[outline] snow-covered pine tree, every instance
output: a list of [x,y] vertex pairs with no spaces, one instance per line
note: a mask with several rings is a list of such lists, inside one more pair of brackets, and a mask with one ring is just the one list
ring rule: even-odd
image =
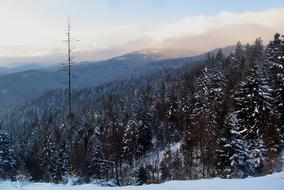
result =
[[51,134],[50,132],[46,132],[44,138],[44,143],[39,155],[40,157],[41,162],[40,166],[43,172],[44,172],[43,176],[44,180],[48,181],[49,182],[53,182],[58,183],[61,179],[61,178],[58,173],[58,164],[57,166],[58,154],[57,149]]
[[234,57],[237,63],[237,66],[240,66],[239,71],[240,69],[240,71],[244,69],[245,65],[245,57],[244,48],[241,42],[240,41],[238,42],[237,43],[235,48]]
[[140,185],[146,184],[150,177],[149,175],[149,171],[147,169],[144,165],[141,165],[138,171],[137,180],[137,184]]
[[[256,175],[259,171],[259,170],[263,163],[264,157],[263,131],[264,123],[260,121],[264,118],[268,118],[266,116],[265,108],[263,107],[264,101],[260,88],[260,83],[258,74],[258,70],[259,65],[256,65],[250,72],[242,83],[238,86],[238,90],[234,93],[235,105],[235,111],[239,126],[241,131],[244,131],[243,136],[251,150],[250,156],[251,154],[250,162],[246,162],[251,165],[249,168],[254,168],[254,171],[251,171],[250,175]],[[261,56],[260,54],[256,56]]]
[[135,129],[135,134],[134,132],[135,138],[135,144],[136,146],[135,151],[135,155],[136,159],[138,159],[142,157],[148,151],[149,151],[152,146],[152,141],[151,143],[152,137],[152,136],[150,128],[146,125],[144,124],[142,120],[141,119],[138,123],[136,128]]
[[222,50],[220,49],[217,53],[215,59],[215,63],[214,67],[219,68],[223,68],[224,66],[225,57]]
[[217,144],[218,144],[216,151],[216,171],[218,176],[225,178],[229,178],[232,174],[231,156],[232,156],[234,150],[233,149],[232,145],[233,137],[231,131],[233,125],[234,128],[237,123],[236,117],[235,115],[230,113],[225,119],[223,124],[218,134]]
[[152,148],[152,143],[151,141],[153,136],[152,135],[151,129],[150,127],[151,123],[151,119],[152,117],[149,110],[146,105],[146,94],[142,94],[144,95],[138,95],[137,100],[137,104],[135,109],[137,126],[135,129],[135,137],[136,151],[135,156],[136,154],[136,159],[140,158],[148,151]]
[[217,162],[216,159],[217,154],[216,153],[216,149],[218,149],[218,137],[220,133],[221,128],[223,124],[223,117],[224,91],[224,77],[220,68],[220,66],[218,71],[217,67],[211,70],[210,69],[209,76],[210,80],[209,89],[208,99],[209,103],[209,111],[208,126],[208,130],[206,138],[208,141],[208,153],[206,154],[207,158],[208,172],[210,176],[215,176],[216,174],[215,163]]
[[255,170],[255,164],[251,162],[253,157],[251,149],[250,144],[244,137],[246,135],[247,129],[241,128],[238,122],[238,121],[236,113],[230,113],[227,118],[226,120],[226,124],[230,130],[230,133],[226,139],[224,137],[224,150],[226,150],[223,155],[225,160],[226,160],[225,165],[228,160],[228,157],[231,163],[230,164],[232,167],[232,173],[230,168],[227,165],[225,168],[226,172],[225,170],[226,177],[230,177],[232,175],[237,177],[241,177],[243,178],[248,176],[249,175],[253,175]]
[[182,162],[180,150],[179,149],[174,152],[173,151],[172,167],[172,179],[175,180],[179,180],[183,179],[183,171]]
[[91,150],[92,151],[91,156],[92,157],[90,162],[88,166],[88,176],[92,178],[93,179],[102,179],[106,177],[107,173],[106,174],[109,161],[108,163],[106,160],[104,160],[103,154],[101,148],[103,148],[99,145],[94,145]]
[[195,142],[194,134],[193,132],[194,128],[192,128],[190,114],[191,116],[192,102],[191,94],[189,94],[189,89],[188,89],[183,92],[184,93],[181,100],[181,105],[182,109],[181,109],[183,116],[183,120],[184,120],[183,124],[183,128],[181,144],[180,153],[181,151],[181,161],[183,165],[183,178],[188,179],[190,179],[192,175],[193,157],[193,153],[195,145],[193,142]]
[[269,43],[266,49],[266,51],[268,59],[267,64],[270,68],[270,78],[273,90],[274,96],[273,94],[274,98],[273,109],[277,118],[277,124],[280,131],[280,140],[283,145],[284,141],[284,39],[283,35],[282,38],[279,33],[275,33],[274,40]]
[[135,157],[135,135],[134,137],[136,126],[137,128],[135,121],[131,120],[127,122],[127,126],[125,128],[123,138],[123,154],[122,156],[125,161],[131,166],[133,165],[133,161]]
[[245,72],[243,72],[245,67],[245,55],[243,45],[239,41],[236,45],[235,49],[235,53],[230,55],[226,60],[224,64],[224,72],[225,80],[227,88],[226,91],[230,89],[233,89],[240,81],[244,76]]
[[196,140],[194,136],[194,132],[190,125],[188,125],[184,128],[183,135],[181,144],[182,162],[184,166],[184,176],[186,179],[190,179],[192,176],[193,167],[194,159],[194,151],[196,144]]
[[[189,126],[186,126],[183,135],[182,148],[185,164],[187,168],[186,170],[189,171],[189,166],[192,170],[190,172],[190,174],[185,174],[189,176],[193,173],[200,175],[200,173],[205,177],[205,171],[207,160],[205,156],[208,149],[209,142],[207,138],[212,131],[209,126],[210,111],[209,108],[209,86],[210,82],[208,76],[208,69],[204,68],[201,74],[198,78],[196,84],[194,98],[194,104],[192,112],[190,115],[190,122]],[[192,163],[198,163],[198,167],[194,167]],[[201,169],[203,171],[195,171],[195,169]],[[206,137],[206,142],[204,141]]]
[[[263,153],[260,150],[260,144],[259,144],[262,140],[261,126],[258,125],[257,120],[260,116],[259,111],[260,107],[259,106],[259,93],[257,81],[257,76],[256,71],[257,70],[253,69],[244,82],[243,81],[234,95],[235,102],[236,108],[235,106],[235,111],[239,126],[241,131],[244,131],[243,136],[246,141],[251,149],[251,155],[255,154],[254,159],[255,163],[251,162],[252,166],[247,166],[256,169],[261,166],[261,161]],[[251,171],[250,175],[254,175],[257,171]],[[254,158],[249,158],[252,159]]]
[[9,138],[7,133],[0,129],[0,179],[11,179],[15,174],[16,161],[13,148],[12,147],[9,141]]
[[173,168],[172,164],[173,158],[172,152],[169,146],[167,146],[164,152],[163,158],[161,162],[160,163],[161,180],[164,181],[173,179],[172,178],[173,171],[172,173]]
[[169,143],[174,143],[178,141],[179,138],[180,140],[180,135],[179,133],[180,131],[178,123],[179,120],[178,115],[179,112],[178,107],[178,100],[176,95],[173,92],[168,95],[170,96],[166,98],[167,106],[167,110],[166,114],[167,120],[167,128],[169,135]]
[[277,121],[277,117],[273,108],[273,103],[274,105],[275,100],[273,96],[273,88],[270,82],[270,74],[269,69],[267,64],[263,64],[263,65],[259,67],[258,71],[259,83],[259,99],[262,101],[259,101],[260,106],[259,113],[259,117],[257,118],[257,122],[259,126],[263,126],[261,130],[263,135],[263,145],[266,151],[265,154],[265,159],[264,166],[261,172],[265,174],[270,173],[276,171],[280,169],[280,147],[281,143],[280,132],[279,126]]
[[57,175],[59,176],[60,180],[61,181],[66,180],[66,176],[67,178],[71,171],[70,162],[70,154],[68,145],[65,139],[62,139],[59,146],[57,160],[56,159],[57,165]]

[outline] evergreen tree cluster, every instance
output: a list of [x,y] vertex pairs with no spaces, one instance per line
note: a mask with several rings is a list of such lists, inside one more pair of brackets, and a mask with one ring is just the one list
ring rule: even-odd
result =
[[283,108],[284,62],[284,38],[277,33],[273,40],[265,48],[260,37],[252,44],[243,45],[239,42],[235,45],[235,50],[229,56],[225,56],[221,50],[216,53],[208,53],[206,61],[197,61],[174,68],[168,68],[150,75],[131,80],[116,81],[96,88],[73,90],[73,100],[74,118],[71,127],[67,123],[65,90],[56,90],[48,92],[39,98],[13,109],[1,116],[2,129],[0,135],[0,179],[13,179],[15,172],[27,174],[35,181],[45,181],[58,183],[65,182],[68,176],[79,176],[79,182],[88,182],[92,180],[107,181],[113,180],[118,185],[154,183],[170,180],[220,177],[225,178],[255,176],[267,174],[281,169],[280,152],[284,142],[284,112]]

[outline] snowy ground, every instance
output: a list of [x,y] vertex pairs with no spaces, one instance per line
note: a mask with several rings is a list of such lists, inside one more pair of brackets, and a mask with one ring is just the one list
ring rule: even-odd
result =
[[[277,173],[261,177],[241,179],[218,179],[220,178],[210,179],[195,180],[185,181],[172,181],[161,184],[157,184],[140,186],[113,187],[101,187],[96,185],[90,184],[74,186],[64,185],[58,185],[43,183],[31,183],[24,186],[22,190],[174,190],[172,189],[179,190],[284,190],[284,172],[280,172],[282,173]],[[0,190],[15,190],[17,189],[13,183],[8,181],[0,182]]]

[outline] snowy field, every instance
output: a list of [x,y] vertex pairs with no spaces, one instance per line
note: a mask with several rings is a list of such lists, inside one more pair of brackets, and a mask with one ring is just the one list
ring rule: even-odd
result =
[[[64,185],[58,185],[43,183],[34,183],[26,184],[23,188],[23,190],[284,190],[284,172],[280,172],[282,173],[277,173],[261,177],[241,179],[217,179],[219,178],[211,179],[207,179],[187,181],[172,181],[161,184],[156,184],[140,186],[111,187],[101,187],[96,185],[90,184],[74,186]],[[16,185],[9,181],[5,181],[0,183],[0,190],[13,190],[22,189],[16,187]]]

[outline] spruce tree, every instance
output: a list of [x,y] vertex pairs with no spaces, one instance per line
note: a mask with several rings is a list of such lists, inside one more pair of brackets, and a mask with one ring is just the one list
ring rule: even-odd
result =
[[167,146],[167,148],[165,150],[162,161],[160,163],[160,167],[161,177],[162,181],[170,180],[172,179],[173,171],[173,165],[172,167],[173,157],[172,152],[169,146]]
[[230,133],[229,137],[224,141],[226,142],[224,145],[225,151],[227,148],[227,153],[223,155],[226,160],[228,157],[228,153],[230,154],[229,159],[231,163],[230,165],[233,167],[231,173],[230,168],[225,168],[226,170],[225,174],[234,175],[237,177],[241,177],[243,178],[248,176],[249,175],[253,175],[255,170],[255,164],[252,162],[253,156],[250,143],[244,138],[246,134],[247,130],[248,129],[244,129],[239,125],[238,120],[235,113],[233,113],[228,116],[227,121],[227,125],[228,125],[230,129]]
[[70,162],[70,155],[69,148],[67,144],[65,139],[62,139],[59,146],[58,154],[56,162],[57,162],[57,174],[60,181],[64,180],[64,177],[68,177],[71,171]]
[[134,137],[136,128],[137,127],[135,121],[131,120],[127,122],[127,127],[126,125],[123,137],[123,154],[122,156],[125,161],[126,161],[131,167],[133,163],[133,159],[135,158],[135,135]]
[[8,134],[2,130],[0,130],[0,179],[11,179],[15,174],[16,161],[13,148],[12,147],[9,141]]
[[143,165],[141,165],[139,169],[137,179],[137,183],[140,185],[146,184],[148,182],[149,178],[149,173],[145,166]]
[[47,132],[44,138],[45,138],[43,146],[40,152],[40,158],[41,162],[40,166],[42,170],[44,173],[44,180],[48,181],[49,182],[53,182],[58,183],[61,179],[58,172],[58,164],[57,166],[58,154],[57,149],[51,134],[50,132]]
[[274,37],[274,40],[269,43],[266,49],[266,53],[268,58],[267,63],[267,64],[270,68],[270,73],[271,71],[270,78],[271,82],[274,96],[273,109],[275,113],[277,121],[277,125],[280,131],[280,136],[279,138],[282,144],[284,143],[284,89],[284,39],[283,35],[282,38],[278,32]]

